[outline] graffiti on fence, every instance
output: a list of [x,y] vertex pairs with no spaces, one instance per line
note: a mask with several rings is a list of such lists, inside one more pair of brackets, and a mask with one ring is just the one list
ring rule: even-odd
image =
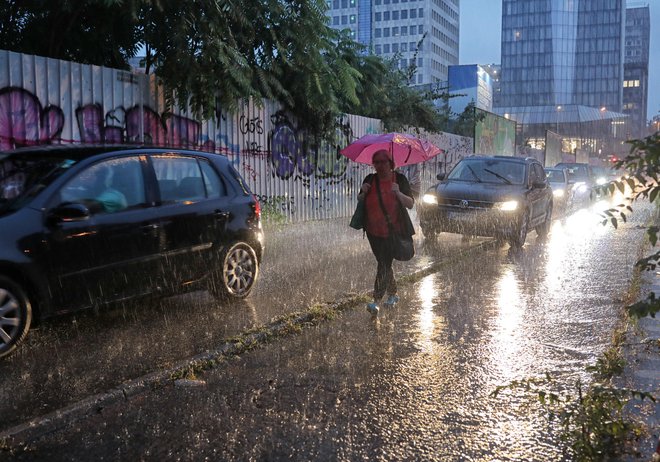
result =
[[321,140],[312,136],[306,130],[297,128],[283,111],[279,111],[270,116],[273,127],[268,138],[271,165],[273,174],[281,179],[298,178],[313,176],[320,178],[335,178],[344,176],[348,162],[347,158],[339,153],[340,149],[349,144],[353,136],[353,132],[348,120],[338,119],[334,132],[330,140]]
[[58,139],[64,126],[64,114],[61,108],[51,105],[44,108],[36,95],[24,89],[15,87],[0,88],[0,150],[7,150],[19,147],[50,143]]

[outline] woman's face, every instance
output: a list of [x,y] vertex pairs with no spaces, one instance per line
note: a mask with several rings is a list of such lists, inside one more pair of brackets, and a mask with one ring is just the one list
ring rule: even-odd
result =
[[372,161],[375,169],[377,173],[388,173],[391,171],[390,162],[387,153],[379,153],[374,156]]

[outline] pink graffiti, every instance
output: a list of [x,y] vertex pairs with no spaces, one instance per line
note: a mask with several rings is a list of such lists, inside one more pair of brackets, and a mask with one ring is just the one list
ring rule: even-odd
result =
[[38,98],[30,92],[21,88],[11,87],[6,87],[0,90],[0,151],[12,149],[17,147],[49,143],[58,138],[62,131],[64,123],[64,113],[59,107],[51,105],[43,108]]
[[76,109],[76,115],[81,135],[81,141],[85,143],[143,143],[149,145],[168,146],[193,149],[201,148],[215,150],[215,144],[211,141],[207,141],[200,146],[201,125],[198,121],[178,115],[167,113],[161,115],[149,107],[143,106],[135,106],[127,110],[117,108],[105,114],[100,104],[90,104]]

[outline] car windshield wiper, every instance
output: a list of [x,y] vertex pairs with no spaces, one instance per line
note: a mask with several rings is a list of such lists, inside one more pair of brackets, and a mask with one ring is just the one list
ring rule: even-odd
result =
[[485,168],[484,171],[489,173],[504,181],[508,184],[512,184],[512,182],[507,178],[489,169]]
[[466,165],[466,166],[472,174],[477,181],[478,182],[482,182],[482,180],[480,178],[472,168],[470,165]]

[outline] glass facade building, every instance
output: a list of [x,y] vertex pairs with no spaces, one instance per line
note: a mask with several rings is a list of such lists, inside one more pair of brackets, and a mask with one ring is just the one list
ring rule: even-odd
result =
[[502,45],[501,106],[508,107],[569,105],[574,104],[595,107],[605,107],[612,111],[620,111],[622,107],[622,95],[625,0],[503,0],[502,35]]
[[[625,35],[626,0],[502,0],[502,21],[500,91],[495,101],[497,113],[515,118],[522,125],[518,129],[521,140],[544,139],[546,129],[572,138],[567,140],[573,151],[585,149],[593,154],[602,153],[608,144],[617,144],[590,138],[597,132],[604,138],[617,138],[621,136],[625,117],[623,113],[624,39]],[[590,128],[591,133],[585,133],[586,127]]]
[[623,89],[623,112],[630,117],[630,137],[635,138],[645,137],[647,130],[648,88],[650,34],[650,16],[649,5],[627,8],[626,14],[625,55]]
[[[399,57],[399,68],[405,68],[414,62],[418,69],[411,83],[416,85],[434,83],[447,80],[449,66],[458,64],[459,22],[459,0],[327,0],[329,25],[337,29],[348,29],[353,38],[367,47],[372,52],[385,58]],[[424,41],[420,42],[426,34]]]

